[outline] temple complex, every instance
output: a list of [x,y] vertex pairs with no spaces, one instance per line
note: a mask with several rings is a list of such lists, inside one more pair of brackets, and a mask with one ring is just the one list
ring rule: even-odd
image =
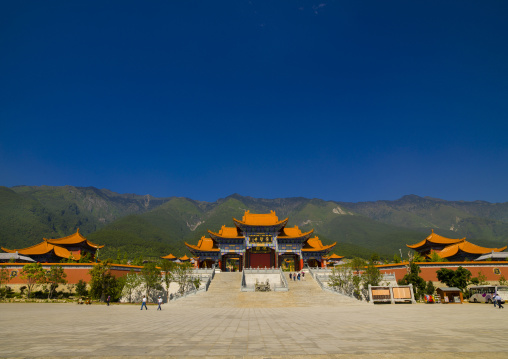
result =
[[428,258],[433,253],[437,253],[440,257],[449,261],[471,261],[476,259],[482,255],[488,253],[497,252],[501,252],[505,250],[507,246],[500,248],[490,248],[482,247],[466,241],[466,238],[458,239],[451,239],[435,234],[432,229],[432,233],[422,241],[413,245],[407,245],[407,247],[414,250],[423,256]]
[[98,245],[89,241],[79,233],[79,227],[76,233],[69,236],[55,239],[49,239],[43,238],[43,242],[30,247],[19,249],[9,249],[1,247],[2,250],[8,253],[17,253],[30,258],[37,262],[46,263],[55,263],[59,262],[63,259],[70,259],[78,261],[87,253],[90,255],[92,261],[95,260],[96,252],[99,249],[104,247],[104,245]]
[[217,233],[208,229],[209,237],[203,236],[196,245],[184,243],[198,260],[198,264],[200,268],[210,267],[214,264],[218,266],[223,270],[237,270],[241,271],[244,267],[249,268],[264,268],[288,266],[293,270],[301,270],[305,262],[310,266],[323,266],[323,259],[337,243],[325,246],[316,236],[312,237],[313,231],[303,232],[296,226],[291,228],[285,228],[289,218],[280,221],[273,210],[267,214],[254,214],[247,210],[241,220],[233,218],[235,227],[229,227],[223,226]]

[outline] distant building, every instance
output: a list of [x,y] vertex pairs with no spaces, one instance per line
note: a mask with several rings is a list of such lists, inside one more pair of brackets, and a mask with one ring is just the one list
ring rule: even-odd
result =
[[228,227],[224,226],[217,232],[208,231],[210,237],[203,236],[196,245],[185,243],[189,250],[198,260],[197,267],[210,267],[214,264],[224,270],[241,270],[245,267],[247,268],[280,267],[282,263],[292,262],[294,270],[301,270],[305,262],[310,266],[323,266],[323,259],[336,244],[324,246],[317,236],[311,238],[313,231],[303,232],[296,226],[292,228],[286,228],[288,218],[280,221],[273,210],[267,214],[255,214],[246,211],[241,221],[233,218],[236,227]]
[[33,246],[21,249],[9,249],[2,247],[1,248],[4,252],[11,253],[18,253],[21,255],[28,257],[37,262],[46,263],[55,263],[59,262],[63,259],[71,259],[77,261],[81,260],[81,257],[88,253],[93,261],[95,259],[97,250],[104,247],[104,245],[98,245],[88,241],[85,237],[80,234],[78,228],[77,232],[69,236],[55,239],[49,239],[43,238],[43,242],[40,243]]
[[35,262],[34,260],[29,257],[24,256],[20,255],[16,252],[14,253],[0,253],[0,263],[4,263],[13,262],[18,263],[31,262]]
[[171,261],[176,261],[177,259],[177,257],[172,254],[168,254],[168,255],[160,257],[160,258],[165,259]]
[[332,254],[332,255],[324,257],[322,258],[326,260],[326,264],[329,265],[333,266],[335,265],[342,264],[344,263],[343,258],[344,260],[344,256],[340,256],[336,254]]
[[471,261],[476,259],[485,254],[495,252],[501,252],[505,250],[507,246],[500,248],[488,248],[479,246],[469,242],[465,238],[459,239],[452,239],[441,236],[434,233],[432,229],[432,233],[422,241],[413,245],[407,245],[407,247],[414,250],[423,256],[428,258],[433,253],[437,253],[440,257],[449,261]]

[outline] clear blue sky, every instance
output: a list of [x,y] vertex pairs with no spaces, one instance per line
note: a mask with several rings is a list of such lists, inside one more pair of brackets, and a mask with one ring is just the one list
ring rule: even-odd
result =
[[209,202],[233,193],[268,198],[300,196],[350,202],[399,198],[407,193],[453,200],[508,201],[508,1],[241,1],[9,1],[0,3],[0,185],[67,185],[105,187],[115,192],[188,197]]

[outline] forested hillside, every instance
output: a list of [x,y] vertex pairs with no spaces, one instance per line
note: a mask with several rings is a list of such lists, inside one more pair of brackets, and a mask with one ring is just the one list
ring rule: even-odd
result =
[[386,257],[391,257],[401,249],[406,253],[405,244],[418,242],[429,234],[431,228],[442,235],[454,238],[466,237],[478,244],[493,247],[508,244],[508,203],[494,204],[486,202],[455,202],[409,195],[395,201],[385,201],[350,203],[301,198],[258,199],[235,194],[215,202],[204,202],[180,197],[160,198],[131,194],[120,194],[102,189],[67,186],[61,187],[36,187],[20,186],[11,188],[0,187],[0,245],[9,248],[20,248],[39,243],[43,237],[52,238],[69,235],[79,229],[91,241],[106,245],[100,256],[122,257],[159,256],[172,252],[176,255],[188,254],[184,242],[195,244],[209,230],[218,231],[222,225],[233,226],[233,217],[240,219],[246,209],[256,213],[264,213],[275,210],[280,219],[289,217],[288,226],[298,225],[304,231],[313,229],[325,244],[337,242],[334,252],[349,256],[368,256],[374,252]]

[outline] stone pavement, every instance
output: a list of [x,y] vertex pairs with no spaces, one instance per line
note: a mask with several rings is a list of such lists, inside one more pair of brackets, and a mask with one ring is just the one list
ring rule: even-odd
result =
[[237,305],[239,288],[220,295],[212,291],[163,305],[163,311],[156,311],[156,306],[150,305],[148,310],[139,311],[139,305],[101,305],[0,303],[0,357],[75,358],[118,358],[131,357],[156,358],[337,358],[470,358],[487,357],[491,359],[508,358],[508,343],[505,338],[508,327],[507,312],[486,304],[410,305],[369,305],[335,301],[330,297],[322,297],[320,292],[313,294],[305,289],[304,283],[291,283],[294,293],[301,292],[301,296],[314,297],[314,304],[302,307],[303,301],[295,294],[285,307],[277,292],[267,297],[259,293],[243,293],[243,305]]

